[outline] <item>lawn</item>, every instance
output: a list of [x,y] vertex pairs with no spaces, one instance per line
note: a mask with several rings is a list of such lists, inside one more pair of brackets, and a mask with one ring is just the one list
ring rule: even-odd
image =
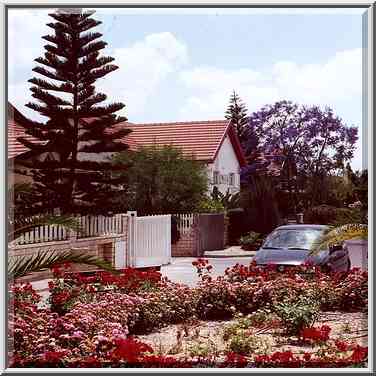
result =
[[49,306],[40,307],[40,298],[30,285],[14,286],[11,301],[10,324],[11,366],[16,367],[247,367],[367,367],[367,316],[368,274],[355,268],[347,273],[324,274],[317,268],[306,266],[280,273],[272,266],[262,270],[251,264],[246,266],[240,265],[227,269],[224,276],[211,277],[212,268],[206,260],[200,259],[194,262],[201,282],[194,288],[171,282],[155,271],[142,272],[128,268],[117,276],[102,272],[90,277],[64,273],[63,266],[54,269],[55,279],[50,284]]

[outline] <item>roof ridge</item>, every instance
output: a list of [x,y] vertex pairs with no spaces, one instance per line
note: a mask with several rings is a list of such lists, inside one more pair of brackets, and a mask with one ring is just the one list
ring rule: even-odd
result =
[[186,124],[184,125],[191,124],[207,124],[224,123],[229,121],[230,120],[223,119],[221,120],[215,120],[195,121],[188,121],[172,122],[168,122],[148,123],[132,123],[130,124],[134,126],[147,125],[173,125]]

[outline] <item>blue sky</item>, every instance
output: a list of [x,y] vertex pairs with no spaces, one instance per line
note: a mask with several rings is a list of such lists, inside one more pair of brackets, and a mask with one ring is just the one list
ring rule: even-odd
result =
[[[120,69],[99,82],[99,87],[113,100],[121,100],[127,105],[124,114],[133,122],[147,122],[222,119],[232,88],[237,91],[252,112],[264,105],[282,99],[288,99],[303,104],[329,105],[347,124],[361,127],[361,73],[362,21],[361,10],[281,10],[277,11],[265,10],[182,10],[130,10],[100,9],[95,16],[104,23],[99,27],[109,45],[104,52],[115,57]],[[30,98],[27,81],[32,75],[32,60],[43,53],[43,41],[39,37],[51,31],[44,24],[50,21],[46,11],[26,10],[10,10],[9,16],[9,98],[25,115],[34,116],[24,105]],[[354,168],[361,168],[360,142],[353,162]]]

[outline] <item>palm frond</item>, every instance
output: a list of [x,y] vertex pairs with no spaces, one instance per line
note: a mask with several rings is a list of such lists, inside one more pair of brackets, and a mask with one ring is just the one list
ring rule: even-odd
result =
[[326,248],[334,244],[340,244],[347,240],[358,239],[367,239],[368,235],[368,226],[363,224],[347,224],[337,227],[331,227],[315,242],[314,242],[310,252],[313,254],[317,254],[321,250]]
[[101,269],[109,271],[118,275],[119,272],[111,266],[109,262],[94,256],[83,253],[79,253],[75,251],[69,250],[64,252],[50,251],[39,252],[35,255],[28,257],[22,257],[8,263],[8,276],[15,279],[22,277],[34,272],[44,271],[51,268],[56,265],[67,263],[76,263],[96,266]]

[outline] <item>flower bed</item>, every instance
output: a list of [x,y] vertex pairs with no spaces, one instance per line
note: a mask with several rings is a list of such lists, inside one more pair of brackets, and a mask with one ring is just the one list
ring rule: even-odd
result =
[[[356,342],[341,337],[331,338],[331,327],[325,324],[318,325],[319,316],[326,311],[359,312],[367,310],[367,274],[356,269],[346,273],[324,274],[320,270],[307,266],[281,273],[272,267],[261,270],[253,264],[246,266],[238,265],[227,270],[224,276],[211,278],[211,267],[206,260],[198,259],[194,264],[201,279],[196,289],[170,282],[155,271],[141,272],[127,268],[119,275],[97,273],[91,277],[85,277],[79,274],[64,275],[62,267],[54,269],[56,279],[50,283],[50,308],[41,308],[36,305],[40,299],[30,285],[14,286],[11,301],[13,309],[10,313],[10,337],[14,338],[10,354],[13,367],[338,367],[363,366],[367,360],[367,348]],[[165,353],[154,344],[147,341],[147,335],[169,325],[180,324],[187,328],[196,321],[219,320],[228,320],[220,323],[221,349],[214,338],[211,344],[193,341],[183,354],[175,349],[174,354]],[[297,343],[303,347],[312,347],[312,352],[294,353],[276,343],[275,338]],[[184,330],[177,333],[177,347],[182,346]],[[272,333],[270,341],[264,341],[265,330]]]

